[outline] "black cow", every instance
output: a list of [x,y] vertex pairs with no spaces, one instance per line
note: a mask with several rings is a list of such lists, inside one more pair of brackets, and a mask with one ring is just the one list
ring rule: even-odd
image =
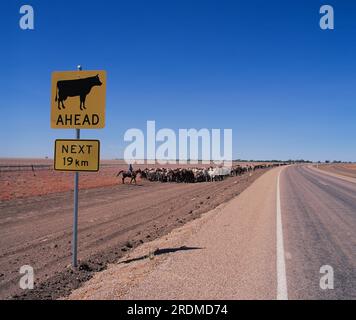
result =
[[80,97],[80,110],[86,109],[85,104],[86,97],[94,86],[101,86],[102,84],[98,75],[90,77],[81,79],[69,80],[61,80],[57,82],[57,87],[55,101],[59,100],[58,101],[58,109],[61,110],[60,105],[61,103],[63,110],[65,107],[63,102],[69,97],[73,97],[78,96]]

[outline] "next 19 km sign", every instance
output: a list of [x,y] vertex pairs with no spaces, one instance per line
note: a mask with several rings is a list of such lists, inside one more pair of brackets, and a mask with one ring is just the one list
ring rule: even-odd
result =
[[56,139],[55,144],[54,169],[64,171],[93,171],[95,172],[99,170],[100,148],[100,144],[99,140],[60,140]]

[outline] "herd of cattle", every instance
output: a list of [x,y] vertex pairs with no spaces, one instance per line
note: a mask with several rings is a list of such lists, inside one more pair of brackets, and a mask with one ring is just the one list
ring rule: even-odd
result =
[[141,171],[141,177],[150,181],[167,182],[188,183],[205,182],[220,181],[229,176],[236,176],[259,169],[271,167],[279,165],[277,164],[260,164],[256,165],[251,165],[241,166],[239,165],[231,167],[220,167],[198,168],[179,168],[175,169],[165,168],[147,168]]

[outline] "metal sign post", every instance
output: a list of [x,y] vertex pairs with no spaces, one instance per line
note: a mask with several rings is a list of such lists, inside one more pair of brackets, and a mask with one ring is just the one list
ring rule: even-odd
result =
[[[78,235],[78,204],[79,182],[79,172],[77,171],[75,172],[74,181],[74,201],[73,222],[73,229],[72,250],[72,264],[73,268],[76,268],[78,263],[77,260]],[[76,133],[76,139],[79,140],[80,138],[80,129],[75,129]],[[77,67],[78,71],[82,71],[82,68],[79,64]]]
[[72,248],[72,267],[77,269],[78,263],[78,209],[79,187],[79,171],[96,172],[99,170],[100,160],[100,140],[80,140],[80,129],[99,129],[105,127],[106,70],[90,70],[82,71],[82,67],[78,64],[77,71],[53,71],[51,77],[51,114],[50,121],[52,129],[75,129],[75,139],[58,139],[55,141],[54,160],[54,170],[65,171],[75,171],[74,178],[74,198],[73,221]]
[[[79,183],[79,172],[77,171],[75,172],[74,181],[74,197],[73,228],[73,240],[72,251],[72,265],[75,269],[77,266],[77,248],[78,228],[78,203]],[[80,139],[80,129],[76,129],[76,139]]]

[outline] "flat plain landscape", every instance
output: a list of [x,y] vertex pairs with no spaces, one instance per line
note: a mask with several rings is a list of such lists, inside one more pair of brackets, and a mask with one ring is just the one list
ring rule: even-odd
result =
[[[53,170],[53,160],[49,159],[3,159],[0,159],[0,201],[38,196],[55,193],[73,190],[73,186],[74,176],[73,172],[62,172]],[[102,160],[99,172],[80,172],[79,189],[81,190],[100,187],[107,187],[121,184],[121,179],[115,176],[121,170],[128,170],[128,165],[122,160]],[[161,167],[159,164],[143,164],[141,165],[134,165],[134,169],[143,169],[147,167]],[[189,165],[164,165],[162,167],[169,168],[186,167]],[[239,163],[234,161],[234,165],[240,164],[242,166],[254,164],[245,162]],[[209,166],[199,164],[198,167]],[[140,184],[140,178],[138,180]]]
[[[255,170],[239,176],[227,177],[222,181],[195,183],[170,183],[152,182],[139,178],[136,184],[122,184],[121,178],[115,177],[118,171],[127,169],[127,164],[120,160],[102,161],[100,171],[96,173],[80,173],[79,211],[79,267],[76,271],[70,267],[71,259],[73,204],[73,173],[54,172],[51,159],[29,160],[2,159],[0,175],[1,190],[0,211],[0,299],[55,299],[67,296],[109,265],[121,259],[128,259],[135,248],[159,239],[176,229],[200,217],[213,209],[234,199],[246,190],[249,194],[247,203],[238,204],[240,200],[235,200],[221,223],[223,228],[238,228],[243,221],[252,225],[238,232],[247,245],[262,238],[261,244],[239,250],[232,250],[241,261],[248,258],[250,251],[252,260],[246,264],[246,272],[256,265],[256,248],[268,245],[272,256],[275,256],[275,188],[277,167],[263,187],[259,178],[267,172],[272,172],[269,168]],[[287,272],[291,297],[330,298],[350,297],[353,290],[344,278],[340,278],[342,289],[335,289],[332,295],[321,292],[317,286],[320,265],[327,263],[333,257],[333,265],[351,278],[354,258],[350,248],[354,242],[352,231],[354,224],[354,184],[328,175],[344,176],[352,180],[356,170],[356,164],[318,165],[320,170],[313,170],[312,166],[287,166],[281,177],[281,190],[282,212],[285,224],[286,245],[288,249]],[[318,214],[317,206],[322,206],[324,212],[311,235],[330,222],[324,217],[327,212],[339,229],[337,242],[325,229],[318,235],[326,241],[327,254],[321,256],[318,243],[306,233],[301,237],[302,231],[294,231],[311,217]],[[19,288],[19,268],[24,265],[31,265],[35,271],[35,289],[24,291]],[[319,196],[310,200],[313,205],[305,211],[311,215],[295,222],[288,221],[297,218],[304,212],[306,194],[301,194],[296,200],[295,195],[306,190],[295,187],[292,191],[293,182],[302,178],[309,190],[307,194],[311,196],[319,192]],[[248,297],[273,297],[274,291],[262,289],[257,295],[252,291]],[[304,274],[313,274],[312,279],[295,278],[305,267],[312,268]],[[220,245],[213,241],[208,247],[215,248],[219,252],[231,240],[224,240]],[[275,258],[262,260],[267,264],[263,267],[274,271]],[[234,292],[231,297],[243,298],[247,290]],[[134,168],[161,167],[157,164],[134,166]],[[247,190],[258,178],[260,187]],[[321,197],[325,202],[334,200],[325,209],[320,201]],[[272,284],[261,281],[262,288],[269,288]],[[232,241],[237,241],[236,231],[231,231]],[[300,291],[298,284],[304,281],[305,290]],[[249,232],[260,227],[267,232]],[[263,237],[256,238],[256,234],[266,235],[266,242]],[[300,269],[294,270],[294,263],[299,263]],[[250,289],[254,287],[255,275],[252,279]],[[212,235],[217,234],[213,222]],[[257,164],[242,162],[241,166]],[[300,245],[301,240],[312,244]],[[307,257],[305,247],[311,248]],[[189,255],[197,255],[196,250]],[[340,210],[342,219],[338,220]],[[252,217],[258,213],[260,218]],[[197,246],[194,242],[187,245]],[[350,219],[346,224],[343,219]],[[297,204],[289,206],[297,200]],[[218,254],[212,251],[214,257]],[[333,211],[337,206],[338,212]]]
[[[0,174],[1,185],[0,218],[1,237],[0,242],[0,299],[16,297],[25,298],[57,298],[66,295],[86,281],[96,272],[104,269],[108,263],[114,262],[133,248],[168,233],[173,229],[199,217],[203,213],[237,196],[268,169],[261,169],[241,176],[229,177],[222,181],[187,184],[183,183],[169,183],[151,182],[139,179],[137,185],[122,184],[121,179],[115,176],[120,169],[127,169],[127,165],[121,161],[103,161],[99,173],[80,173],[79,217],[79,250],[80,268],[76,272],[70,268],[73,203],[73,173],[54,172],[51,166],[52,160],[1,160],[3,170]],[[36,281],[35,289],[24,293],[18,288],[19,271],[20,267],[27,264],[34,266]],[[34,169],[27,167],[7,168],[6,166],[20,166],[25,165],[50,166]]]

